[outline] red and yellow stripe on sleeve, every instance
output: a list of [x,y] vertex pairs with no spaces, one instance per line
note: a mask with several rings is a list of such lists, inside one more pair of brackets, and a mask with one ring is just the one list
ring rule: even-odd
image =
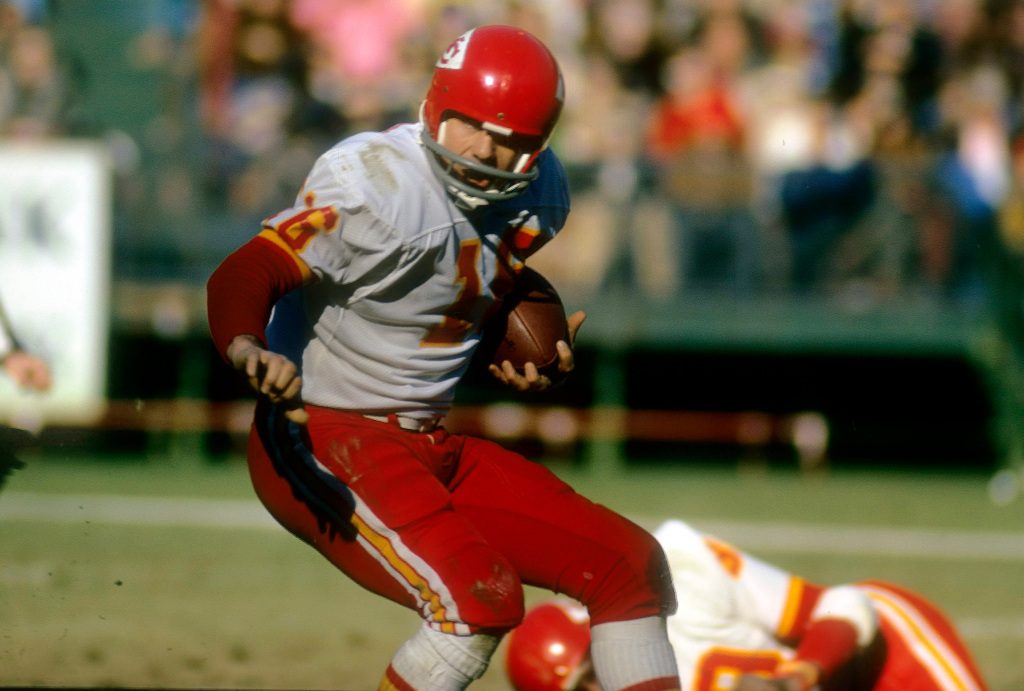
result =
[[798,641],[806,628],[813,610],[824,589],[797,576],[791,576],[789,587],[778,625],[776,634],[780,639],[788,641]]
[[286,242],[276,230],[268,228],[264,228],[257,236],[270,242],[286,256],[289,258],[301,275],[303,283],[310,281],[313,276],[309,267],[306,263],[297,253],[293,247]]
[[261,233],[225,258],[213,273],[207,283],[207,310],[211,334],[218,350],[225,359],[227,349],[233,338],[248,333],[265,343],[264,331],[275,302],[284,294],[312,279],[312,274],[308,266],[292,252],[288,251]]

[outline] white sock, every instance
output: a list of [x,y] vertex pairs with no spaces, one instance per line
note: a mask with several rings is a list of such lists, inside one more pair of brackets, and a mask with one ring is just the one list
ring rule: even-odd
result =
[[391,668],[418,691],[461,691],[486,671],[491,657],[499,642],[500,638],[490,635],[478,634],[466,636],[442,633],[424,625],[417,633],[403,644],[391,661]]
[[601,624],[592,627],[591,653],[597,677],[603,689],[614,691],[645,682],[663,678],[678,679],[678,672],[674,652],[668,640],[665,619],[661,617],[647,617],[641,619]]

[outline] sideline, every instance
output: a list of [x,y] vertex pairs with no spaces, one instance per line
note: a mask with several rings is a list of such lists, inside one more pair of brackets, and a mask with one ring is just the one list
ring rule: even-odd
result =
[[[890,528],[871,526],[831,526],[787,522],[692,519],[693,526],[745,548],[796,553],[964,560],[1024,561],[1024,533],[980,531]],[[28,521],[50,523],[99,523],[133,526],[277,530],[278,526],[256,499],[224,499],[178,498],[107,495],[78,495],[6,492],[0,498],[0,521]],[[654,528],[663,518],[633,516],[633,520],[650,529]]]

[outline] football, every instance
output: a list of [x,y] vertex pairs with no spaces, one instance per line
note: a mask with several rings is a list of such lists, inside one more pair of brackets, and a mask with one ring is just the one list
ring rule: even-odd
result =
[[486,327],[482,346],[485,350],[487,361],[500,366],[506,359],[521,373],[527,362],[533,362],[541,374],[547,376],[553,384],[560,384],[567,374],[558,370],[557,340],[569,341],[568,325],[564,306],[559,295],[551,283],[538,272],[528,267],[524,267],[510,293],[506,295],[499,311],[491,319]]

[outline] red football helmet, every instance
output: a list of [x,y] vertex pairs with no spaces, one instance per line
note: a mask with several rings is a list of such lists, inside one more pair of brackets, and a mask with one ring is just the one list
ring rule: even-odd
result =
[[515,691],[565,691],[574,688],[584,674],[590,671],[589,650],[591,637],[587,610],[580,604],[564,600],[554,600],[537,605],[527,612],[521,624],[509,634],[506,658],[506,671]]
[[[471,207],[516,196],[537,176],[533,163],[546,144],[560,114],[564,98],[562,77],[556,60],[544,44],[528,32],[511,26],[489,25],[469,30],[454,40],[435,64],[431,86],[421,107],[424,145],[435,155],[429,157],[434,168],[456,199]],[[479,123],[481,127],[507,138],[519,154],[512,169],[507,171],[462,157],[444,147],[444,121],[456,113]],[[494,184],[482,190],[459,179],[451,168],[457,164],[492,179]]]

